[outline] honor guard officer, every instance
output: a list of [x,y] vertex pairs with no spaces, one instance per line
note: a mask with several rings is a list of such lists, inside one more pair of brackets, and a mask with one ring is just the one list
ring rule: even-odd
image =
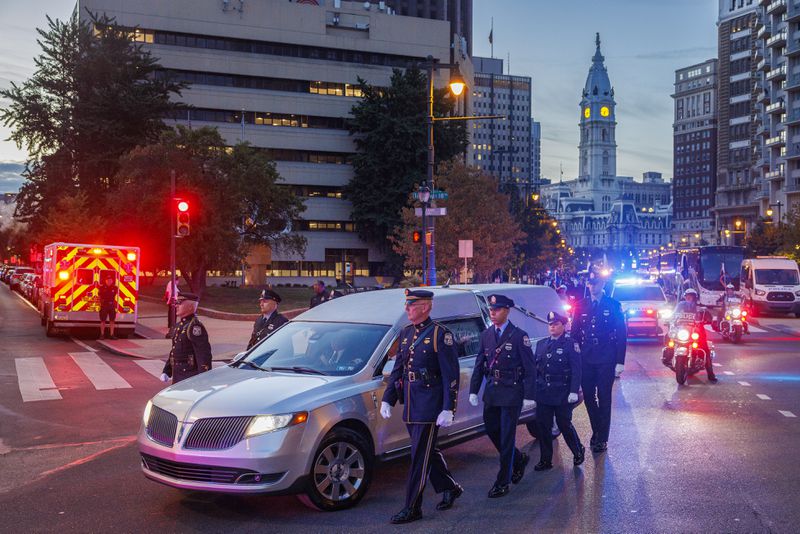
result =
[[513,300],[503,295],[490,295],[489,300],[491,327],[483,331],[480,337],[479,350],[471,379],[469,401],[474,406],[478,405],[477,393],[485,380],[483,417],[487,434],[500,454],[500,468],[493,486],[488,493],[489,499],[505,496],[509,491],[509,483],[520,483],[529,459],[528,455],[519,451],[515,446],[516,429],[522,407],[534,406],[534,372],[531,342],[526,332],[512,324],[508,319],[510,308],[514,306]]
[[604,294],[605,279],[596,270],[591,270],[588,275],[587,285],[590,296],[582,300],[574,316],[571,335],[579,344],[582,362],[582,386],[585,397],[585,403],[593,432],[590,443],[593,452],[598,453],[606,450],[610,430],[612,391],[615,375],[619,376],[624,369],[626,346],[626,326],[620,303]]
[[536,369],[535,396],[537,411],[537,422],[540,445],[540,460],[533,470],[540,471],[552,468],[553,446],[552,423],[555,416],[556,423],[573,455],[573,462],[576,467],[584,462],[586,448],[582,445],[572,422],[572,411],[574,404],[578,402],[578,392],[581,380],[581,366],[580,349],[577,343],[564,332],[568,319],[558,313],[550,312],[547,316],[550,337],[542,339],[537,343],[534,357]]
[[199,296],[189,293],[180,293],[177,298],[176,311],[177,323],[172,330],[172,349],[161,376],[161,381],[166,382],[172,377],[173,384],[211,369],[212,363],[211,349],[206,329],[195,315],[199,300]]
[[252,334],[247,346],[248,350],[270,334],[276,329],[286,323],[288,319],[277,311],[278,305],[282,299],[276,292],[265,288],[261,293],[259,299],[259,304],[262,315],[255,322]]
[[431,291],[406,289],[406,315],[412,324],[404,328],[401,333],[398,353],[382,400],[380,412],[384,419],[390,418],[392,406],[398,401],[404,405],[403,418],[411,439],[411,463],[406,492],[405,508],[391,518],[391,523],[406,523],[420,519],[423,492],[428,476],[436,493],[443,493],[443,499],[436,507],[438,511],[451,508],[454,502],[463,492],[463,488],[453,479],[442,454],[436,446],[438,428],[451,425],[454,419],[459,385],[459,367],[458,354],[453,335],[448,329],[430,319],[433,295]]
[[313,308],[331,299],[332,297],[329,298],[325,293],[326,288],[325,283],[321,280],[319,280],[312,285],[312,289],[314,290],[315,294],[310,301],[310,308]]

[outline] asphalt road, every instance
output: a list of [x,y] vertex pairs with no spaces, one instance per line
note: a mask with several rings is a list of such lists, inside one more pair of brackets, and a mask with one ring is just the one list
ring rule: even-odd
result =
[[[427,489],[423,520],[406,526],[390,526],[387,519],[402,506],[407,460],[399,460],[381,465],[369,493],[357,508],[339,513],[312,512],[293,497],[232,496],[181,492],[149,481],[141,475],[134,439],[145,402],[162,387],[152,374],[132,360],[97,351],[91,340],[47,339],[34,312],[4,285],[0,287],[0,531],[17,532],[222,532],[373,532],[379,530],[419,532],[714,532],[796,532],[800,519],[798,444],[800,436],[800,354],[800,320],[786,322],[780,330],[769,327],[746,338],[743,345],[733,346],[710,335],[716,344],[719,384],[710,386],[702,373],[680,388],[670,371],[661,366],[657,342],[631,339],[624,376],[616,384],[609,452],[588,458],[582,468],[573,468],[569,451],[560,439],[556,448],[555,469],[542,473],[529,472],[505,499],[486,499],[497,468],[495,451],[485,436],[445,451],[452,472],[467,491],[451,511],[435,512],[436,497]],[[40,359],[53,377],[52,400],[23,400],[23,374]],[[97,389],[79,364],[87,359],[109,365],[130,387],[117,383],[115,389]],[[520,426],[517,444],[538,460],[538,447]],[[589,426],[584,408],[577,408],[574,421],[583,440],[588,442]]]

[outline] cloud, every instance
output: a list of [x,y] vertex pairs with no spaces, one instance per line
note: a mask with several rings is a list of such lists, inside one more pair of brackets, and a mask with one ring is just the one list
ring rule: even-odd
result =
[[9,192],[16,193],[24,182],[24,180],[21,174],[25,167],[23,163],[19,162],[0,162],[0,193],[4,193]]

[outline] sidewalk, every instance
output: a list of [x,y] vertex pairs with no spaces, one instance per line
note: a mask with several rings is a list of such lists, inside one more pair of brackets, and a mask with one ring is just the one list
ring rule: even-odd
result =
[[[140,300],[136,334],[143,338],[136,338],[113,340],[98,340],[97,342],[107,350],[115,354],[138,358],[166,360],[171,349],[171,340],[164,337],[167,332],[167,318],[166,307],[162,304]],[[232,320],[207,317],[200,314],[200,318],[208,332],[214,361],[229,361],[237,354],[245,350],[252,332],[253,322],[248,316],[243,320]]]

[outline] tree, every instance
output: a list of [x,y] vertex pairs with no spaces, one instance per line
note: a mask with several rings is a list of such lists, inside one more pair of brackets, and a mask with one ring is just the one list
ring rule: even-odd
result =
[[536,200],[520,198],[516,193],[516,188],[512,186],[509,190],[511,201],[511,213],[525,235],[525,239],[515,244],[515,255],[514,266],[523,273],[530,275],[554,267],[553,261],[565,252],[564,247],[560,247],[561,236],[557,232],[557,228],[552,224],[555,220],[548,215],[546,210]]
[[[496,180],[477,169],[457,163],[451,163],[443,166],[442,173],[436,176],[437,187],[447,191],[449,198],[439,203],[447,208],[447,215],[436,219],[436,249],[437,267],[451,273],[458,272],[463,266],[463,259],[458,258],[458,239],[473,239],[473,258],[468,264],[478,278],[488,279],[495,270],[508,266],[514,257],[514,246],[526,237],[508,211],[509,197],[497,191]],[[419,228],[420,220],[414,214],[413,208],[404,208],[402,212],[403,225],[395,234],[392,241],[396,252],[405,258],[405,265],[408,270],[421,269],[421,244],[413,243],[412,232]]]
[[[387,268],[397,274],[402,263],[391,257],[392,248],[387,245],[386,237],[393,234],[402,223],[401,210],[409,204],[410,194],[426,177],[427,155],[427,124],[428,84],[426,74],[414,68],[404,71],[394,70],[389,88],[378,88],[359,79],[363,98],[351,111],[352,118],[349,122],[349,130],[359,151],[353,158],[354,175],[343,193],[353,206],[352,219],[361,238],[388,253]],[[436,163],[444,162],[465,151],[468,140],[464,124],[459,121],[443,121],[436,124],[434,134]],[[441,116],[450,114],[455,101],[446,99],[447,90],[436,90],[434,96],[434,115]]]
[[200,293],[204,290],[206,271],[211,268],[220,269],[237,269],[252,244],[263,244],[296,252],[303,252],[305,239],[289,232],[292,221],[298,219],[304,207],[291,190],[278,184],[280,178],[273,164],[263,152],[242,143],[228,150],[216,128],[190,129],[180,126],[176,130],[166,132],[158,143],[135,149],[123,159],[115,180],[121,184],[117,194],[109,197],[107,210],[109,220],[115,221],[110,232],[124,242],[139,243],[142,248],[143,270],[168,267],[170,202],[169,186],[171,171],[176,173],[177,195],[190,203],[191,234],[177,241],[177,264],[193,291]]
[[38,235],[41,243],[46,244],[59,241],[77,243],[108,244],[115,244],[107,241],[106,234],[107,227],[106,220],[95,207],[91,206],[88,197],[85,193],[78,191],[73,194],[63,196],[56,201],[51,214],[43,219],[42,228]]
[[0,120],[13,131],[10,138],[20,148],[26,147],[29,156],[24,173],[26,180],[17,199],[17,218],[30,223],[33,234],[39,233],[59,199],[80,190],[90,205],[102,204],[106,192],[116,188],[113,179],[121,156],[138,145],[154,141],[165,128],[162,119],[179,107],[169,97],[179,93],[182,86],[156,76],[161,67],[150,54],[132,42],[130,30],[118,27],[111,18],[92,16],[92,23],[80,22],[76,11],[66,23],[48,18],[48,30],[38,29],[41,54],[35,60],[36,70],[31,78],[19,85],[12,83],[0,95],[11,103],[0,111]]
[[783,239],[781,235],[782,230],[773,223],[758,222],[752,229],[747,238],[746,246],[748,254],[754,256],[759,256],[774,255],[781,247]]

